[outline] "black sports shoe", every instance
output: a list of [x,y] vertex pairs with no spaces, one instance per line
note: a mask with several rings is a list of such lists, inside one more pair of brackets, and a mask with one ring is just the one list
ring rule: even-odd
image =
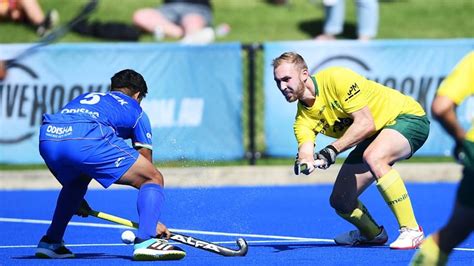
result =
[[73,253],[68,249],[64,246],[64,240],[59,243],[55,243],[49,240],[48,236],[43,236],[38,245],[36,249],[36,251],[35,256],[39,258],[50,258],[54,259],[71,258],[75,257]]
[[181,248],[171,245],[165,240],[161,239],[152,238],[139,243],[135,243],[134,248],[133,259],[141,261],[168,260],[178,260],[184,258],[186,254]]

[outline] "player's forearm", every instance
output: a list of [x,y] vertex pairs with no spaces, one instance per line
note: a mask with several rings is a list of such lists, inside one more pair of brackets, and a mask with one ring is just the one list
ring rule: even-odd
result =
[[368,124],[354,125],[348,128],[344,135],[339,139],[335,141],[332,145],[336,148],[339,153],[344,151],[358,144],[367,138],[375,132],[375,125],[366,123]]
[[310,142],[305,142],[301,144],[298,149],[298,159],[301,161],[305,161],[310,162],[314,160],[314,143]]
[[456,114],[456,104],[449,98],[445,96],[441,96],[437,95],[434,100],[432,107],[432,114],[435,119],[440,122],[442,126],[447,132],[450,135],[458,142],[462,142],[464,140],[466,132],[465,131],[458,122]]
[[462,142],[465,138],[466,133],[464,129],[462,128],[457,119],[456,114],[454,109],[451,109],[446,111],[435,116],[436,120],[438,120],[449,135],[450,135],[454,138],[457,143]]
[[366,106],[364,109],[353,114],[354,120],[352,124],[347,130],[342,137],[335,141],[332,145],[336,148],[339,153],[344,151],[358,144],[370,136],[375,132],[375,125],[374,120],[370,112]]

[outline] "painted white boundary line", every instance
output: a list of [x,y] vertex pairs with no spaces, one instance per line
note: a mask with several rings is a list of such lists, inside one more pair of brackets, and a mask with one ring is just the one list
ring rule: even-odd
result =
[[[230,233],[221,232],[204,231],[196,230],[174,229],[169,229],[176,232],[207,235],[234,236],[241,237],[263,238],[272,239],[274,240],[256,240],[246,241],[249,243],[286,243],[309,242],[319,242],[334,243],[333,239],[308,238],[304,237],[280,236],[274,235],[248,234]],[[0,222],[21,223],[44,224],[50,224],[51,220],[23,219],[0,217]],[[76,226],[107,228],[129,228],[124,226],[119,225],[96,223],[70,222],[69,225]],[[127,244],[68,244],[68,246],[73,247],[98,246],[124,246]],[[11,246],[0,246],[0,249],[5,248],[33,248],[37,245],[15,245]],[[474,252],[474,248],[456,248],[453,250]],[[216,241],[215,244],[235,244],[235,241]],[[177,245],[182,243],[173,243]],[[382,245],[380,248],[384,248]]]

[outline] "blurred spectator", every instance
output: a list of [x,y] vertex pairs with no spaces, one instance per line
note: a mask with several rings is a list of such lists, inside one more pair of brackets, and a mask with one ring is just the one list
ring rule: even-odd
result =
[[277,5],[285,5],[289,4],[289,0],[270,0],[271,3]]
[[45,15],[42,9],[37,0],[0,0],[0,20],[9,20],[17,22],[24,22],[28,23],[34,27],[36,31],[39,36],[44,36],[53,28],[58,24],[59,20],[59,16],[58,12],[54,9],[49,11]]
[[7,73],[6,70],[6,66],[5,61],[1,60],[0,61],[0,81],[4,79],[5,79]]
[[212,8],[210,0],[164,0],[164,4],[156,8],[146,8],[137,10],[133,16],[133,21],[135,25],[147,32],[153,33],[157,41],[161,40],[166,37],[180,39],[184,43],[195,43],[204,44],[213,42],[215,38],[215,33],[211,26],[213,18]]
[[[379,9],[377,0],[355,0],[356,3],[358,24],[357,27],[358,39],[366,41],[375,38],[378,29]],[[342,34],[345,14],[345,0],[323,0],[323,4],[325,9],[325,19],[324,23],[323,34],[316,37],[316,40],[336,40],[335,36],[341,33]]]

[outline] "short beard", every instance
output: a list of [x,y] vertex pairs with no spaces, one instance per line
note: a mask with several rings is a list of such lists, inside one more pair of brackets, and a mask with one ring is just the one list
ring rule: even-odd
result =
[[289,103],[294,102],[302,98],[302,97],[304,93],[305,87],[305,83],[302,81],[300,81],[300,82],[297,86],[296,90],[292,90],[293,93],[292,94],[290,98],[286,98],[286,95],[285,98]]

